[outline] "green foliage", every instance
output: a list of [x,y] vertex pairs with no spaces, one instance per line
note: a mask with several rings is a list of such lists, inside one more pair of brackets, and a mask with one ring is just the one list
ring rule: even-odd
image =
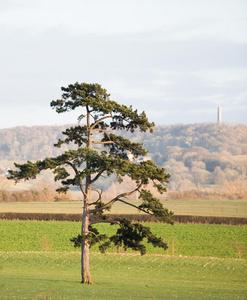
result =
[[[71,239],[70,240],[73,244],[74,242],[74,247],[77,248],[81,247],[81,243],[85,241],[87,241],[91,247],[96,244],[100,242],[99,249],[102,253],[105,253],[106,247],[107,249],[110,245],[110,241],[108,239],[107,235],[103,234],[99,234],[99,231],[91,226],[89,226],[89,233],[87,234],[81,235],[80,233],[78,236]],[[101,242],[105,241],[104,242],[104,243]]]
[[165,250],[168,248],[167,244],[161,239],[163,238],[159,238],[151,232],[150,227],[146,227],[139,223],[132,224],[129,219],[116,219],[119,223],[120,227],[117,231],[116,235],[110,236],[110,241],[114,243],[117,248],[123,246],[126,251],[129,247],[130,248],[135,251],[139,251],[142,255],[146,254],[146,247],[144,244],[140,243],[145,239],[155,247],[159,247]]
[[62,134],[68,137],[63,140],[59,139],[58,143],[57,143],[53,145],[59,148],[64,144],[70,144],[68,143],[72,142],[81,147],[82,145],[87,143],[86,134],[87,136],[87,126],[79,126],[79,125],[74,127],[68,128],[65,131],[61,132],[64,133]]
[[[138,115],[137,110],[133,111],[132,106],[128,107],[124,105],[121,105],[116,102],[109,99],[110,94],[98,84],[93,84],[81,83],[76,82],[75,84],[71,84],[67,87],[63,87],[61,88],[64,93],[62,95],[62,99],[51,101],[51,107],[56,109],[57,113],[62,113],[74,110],[79,107],[84,107],[88,109],[90,106],[90,112],[95,114],[93,116],[95,123],[101,129],[105,129],[109,127],[114,130],[118,129],[122,129],[129,130],[132,132],[137,128],[144,132],[148,130],[152,132],[152,128],[154,125],[154,123],[149,123],[147,118],[144,112]],[[109,125],[103,122],[97,123],[98,120],[103,116],[107,115],[110,114],[112,120]],[[80,120],[84,118],[84,115],[80,115],[79,118]],[[124,125],[123,120],[129,124]]]
[[104,254],[106,249],[110,247],[112,242],[117,248],[123,247],[125,251],[129,248],[135,251],[139,251],[142,255],[146,254],[146,246],[141,242],[145,239],[155,247],[159,247],[165,250],[168,248],[167,244],[160,238],[159,238],[151,232],[150,227],[146,227],[139,223],[132,224],[131,221],[125,218],[123,219],[117,218],[112,224],[116,224],[116,220],[120,227],[115,235],[113,235],[108,238],[107,235],[101,235],[97,229],[89,225],[89,233],[72,238],[70,241],[74,243],[74,247],[80,247],[82,242],[87,241],[91,247],[97,243],[100,243],[99,250]]
[[130,140],[124,138],[124,137],[113,135],[115,134],[109,133],[111,134],[104,134],[104,139],[103,137],[102,142],[107,143],[108,140],[109,142],[109,139],[114,142],[108,146],[110,154],[114,157],[118,156],[120,155],[122,159],[127,159],[127,155],[126,150],[131,151],[132,155],[136,158],[139,156],[145,156],[148,152],[147,150],[143,149],[143,143],[131,143]]
[[172,216],[174,213],[170,211],[170,212],[165,208],[164,207],[158,199],[154,197],[153,196],[150,192],[151,191],[141,190],[139,198],[143,200],[142,204],[140,205],[139,206],[140,209],[148,213],[152,212],[159,220],[168,223],[173,224]]
[[36,178],[36,176],[40,171],[37,164],[32,163],[31,161],[27,161],[27,163],[20,165],[22,164],[19,164],[15,163],[15,167],[20,169],[19,170],[21,171],[17,171],[9,170],[10,175],[9,179],[13,179],[17,182],[22,179],[27,180]]

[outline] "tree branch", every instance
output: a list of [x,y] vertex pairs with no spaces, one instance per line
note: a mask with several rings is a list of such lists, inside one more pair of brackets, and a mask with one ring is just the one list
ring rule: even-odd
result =
[[99,211],[101,211],[109,207],[115,203],[117,201],[121,199],[119,198],[123,198],[131,195],[138,191],[139,189],[142,185],[142,182],[140,185],[133,190],[132,191],[123,193],[117,196],[111,200],[103,206],[102,207],[90,210],[89,209],[89,214],[91,213],[95,213]]
[[98,219],[100,220],[96,220],[88,223],[90,223],[90,225],[91,225],[99,223],[112,223],[119,224],[120,226],[120,222],[115,220],[102,220]]
[[94,129],[96,125],[97,125],[104,120],[109,118],[113,118],[113,116],[111,115],[109,116],[107,116],[100,119],[95,123],[91,126],[91,129]]
[[154,215],[152,214],[151,213],[144,210],[145,209],[140,208],[137,206],[128,202],[121,199],[116,200],[119,201],[131,206],[137,209],[146,213],[150,215]]
[[105,142],[93,142],[93,144],[113,144],[117,145],[115,142],[111,141],[107,141]]
[[[68,161],[64,162],[71,166],[77,176],[79,176],[79,173],[76,167],[70,162]],[[86,193],[84,188],[83,187],[82,181],[80,177],[79,178],[79,185],[82,192],[84,196],[85,197],[86,197]]]
[[94,234],[100,244],[104,250],[104,254],[106,252],[105,249],[105,248],[96,234],[92,231],[88,231],[89,233]]
[[109,139],[110,140],[111,140],[109,135],[108,132],[100,128],[95,128],[97,129],[92,129],[92,131],[101,131],[105,133]]
[[89,205],[93,205],[97,203],[97,202],[101,200],[102,192],[103,192],[101,188],[101,192],[98,191],[100,190],[95,189],[91,189],[91,191],[93,191],[97,192],[99,196],[97,200],[95,202],[91,203],[89,203]]
[[100,176],[104,173],[105,169],[103,170],[96,175],[90,182],[92,184],[96,181],[97,181]]
[[125,121],[128,123],[131,123],[124,118],[118,116],[114,116],[110,115],[111,116],[107,116],[100,119],[98,121],[92,125],[91,129],[94,129],[94,127],[104,120],[108,118],[116,119],[120,120]]

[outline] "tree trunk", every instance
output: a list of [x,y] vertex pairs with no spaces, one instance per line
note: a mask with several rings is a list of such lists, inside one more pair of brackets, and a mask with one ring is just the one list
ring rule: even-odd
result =
[[[82,283],[85,284],[93,284],[90,273],[89,266],[89,245],[87,241],[83,241],[81,245],[81,267]],[[91,177],[89,174],[86,178],[86,188],[85,186],[86,195],[84,198],[83,216],[82,219],[82,227],[81,234],[83,235],[88,234],[89,216],[89,203],[91,195]],[[92,150],[92,134],[90,126],[90,112],[88,106],[87,109],[87,118],[88,136],[88,140],[87,147]],[[90,168],[90,159],[87,159],[86,163],[86,167],[88,171]]]
[[[86,284],[93,284],[90,273],[89,266],[89,244],[87,241],[83,241],[81,245],[81,273],[82,279],[81,283]],[[81,229],[82,234],[88,234],[88,226],[89,218],[87,214],[88,206],[87,201],[84,201],[83,215],[82,220],[82,231]]]

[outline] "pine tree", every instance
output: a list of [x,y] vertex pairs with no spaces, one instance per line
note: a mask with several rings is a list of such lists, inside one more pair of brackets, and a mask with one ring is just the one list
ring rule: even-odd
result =
[[[134,207],[138,210],[157,217],[162,222],[173,223],[172,218],[173,213],[164,208],[159,199],[155,198],[147,188],[150,183],[161,193],[166,191],[165,185],[168,181],[170,175],[165,173],[165,169],[159,167],[151,160],[138,162],[138,158],[145,156],[147,152],[141,143],[133,143],[120,135],[122,129],[132,132],[136,130],[153,132],[154,123],[149,122],[144,112],[139,113],[130,106],[121,105],[114,101],[110,100],[110,95],[98,84],[77,83],[62,88],[62,98],[51,102],[51,107],[55,109],[57,113],[63,113],[77,109],[85,114],[80,114],[78,118],[79,124],[63,131],[64,139],[59,139],[55,147],[61,147],[64,143],[76,145],[76,150],[69,150],[56,157],[48,158],[34,162],[28,161],[24,164],[15,164],[17,170],[11,170],[9,179],[13,179],[17,182],[22,179],[26,180],[35,178],[42,170],[51,169],[55,175],[54,179],[61,182],[61,187],[57,191],[66,193],[70,187],[76,186],[80,188],[82,195],[83,206],[81,234],[71,239],[75,246],[81,247],[81,267],[82,283],[87,284],[93,283],[91,278],[89,266],[89,249],[95,242],[101,242],[99,247],[102,252],[112,243],[117,246],[122,246],[126,249],[129,247],[145,255],[146,247],[142,244],[143,238],[155,246],[167,249],[167,244],[151,232],[149,228],[137,223],[133,224],[127,219],[116,218],[109,220],[104,214],[117,202],[121,202]],[[130,177],[135,183],[135,188],[119,194],[106,203],[102,201],[104,191],[95,189],[96,182],[102,175],[107,177],[115,175],[118,182],[122,181],[124,176]],[[116,233],[111,237],[101,234],[91,225],[102,222],[120,225]],[[142,202],[138,207],[127,198],[137,192]],[[96,192],[98,196],[97,200],[92,201],[91,192]],[[128,157],[133,156],[134,160]]]

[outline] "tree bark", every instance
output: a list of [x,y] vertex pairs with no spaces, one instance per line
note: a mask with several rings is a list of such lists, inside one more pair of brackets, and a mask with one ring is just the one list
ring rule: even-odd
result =
[[[86,284],[93,284],[90,273],[89,264],[89,244],[87,241],[83,241],[81,245],[81,273],[82,279],[81,283]],[[83,215],[82,220],[82,235],[84,234],[88,234],[88,226],[89,218],[87,213],[88,209],[88,206],[87,201],[84,201]]]

